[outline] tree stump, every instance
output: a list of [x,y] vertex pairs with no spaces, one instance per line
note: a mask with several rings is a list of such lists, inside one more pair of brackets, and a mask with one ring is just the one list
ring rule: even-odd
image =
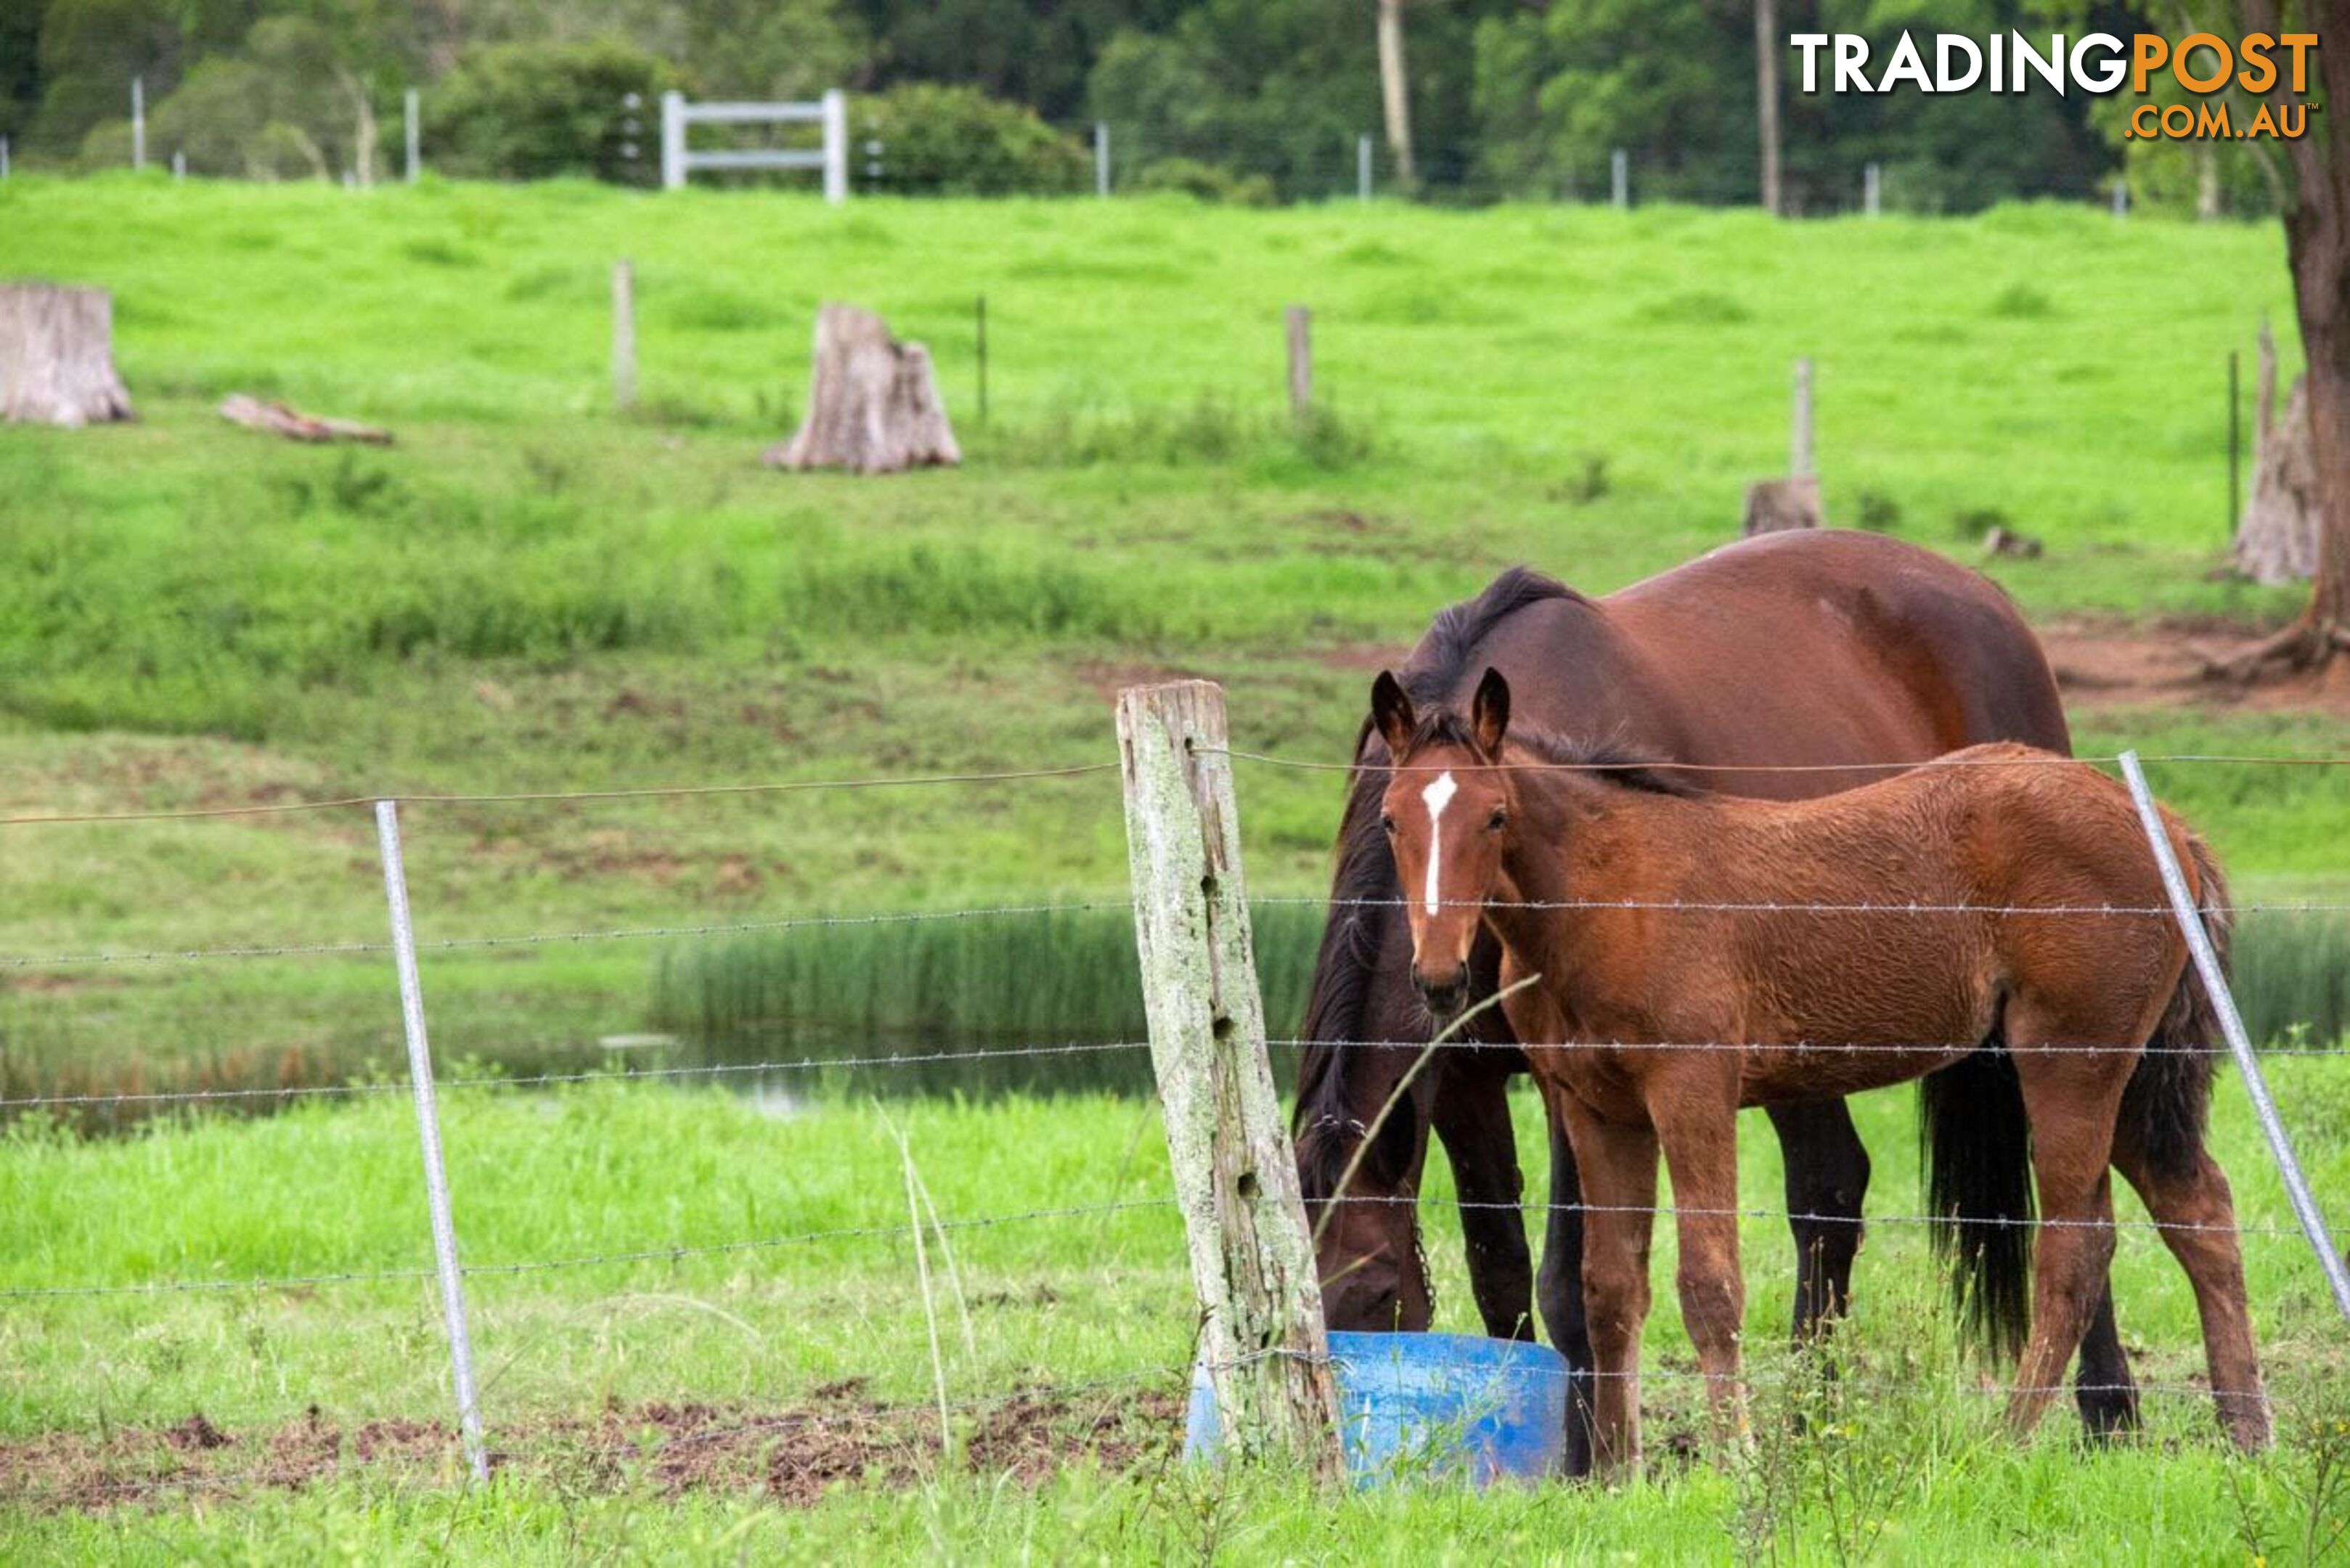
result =
[[111,299],[105,289],[64,286],[36,282],[0,283],[0,421],[49,424],[69,428],[132,418],[131,403],[111,359]]
[[918,466],[960,464],[961,455],[938,392],[931,359],[922,344],[897,342],[879,316],[854,306],[829,303],[822,307],[816,324],[810,397],[804,421],[790,440],[768,450],[763,462],[788,469],[837,468],[862,474],[889,473]]
[[2230,553],[2230,566],[2259,583],[2277,585],[2311,579],[2316,570],[2322,521],[2317,501],[2317,476],[2304,383],[2297,378],[2286,399],[2282,419],[2258,432],[2251,493]]
[[1748,487],[1742,536],[1792,529],[1822,527],[1823,512],[1818,477],[1807,475],[1757,483]]

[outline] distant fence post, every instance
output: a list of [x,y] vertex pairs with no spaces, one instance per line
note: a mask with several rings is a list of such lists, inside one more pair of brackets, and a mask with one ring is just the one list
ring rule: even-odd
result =
[[1872,218],[1879,216],[1881,209],[1881,168],[1879,163],[1871,161],[1864,168],[1864,214]]
[[1792,477],[1802,478],[1813,475],[1814,469],[1813,382],[1813,360],[1808,357],[1801,357],[1794,361],[1791,447],[1789,472]]
[[1094,127],[1093,142],[1095,160],[1097,193],[1097,197],[1106,197],[1110,193],[1111,175],[1109,140],[1109,129],[1105,121],[1096,121]]
[[2129,192],[2126,180],[2117,176],[2112,189],[2112,215],[2117,222],[2127,218],[2129,205]]
[[828,89],[822,95],[823,188],[827,202],[839,205],[848,195],[848,161],[849,151],[846,95],[840,88]]
[[416,184],[421,177],[421,96],[418,89],[409,88],[403,94],[404,146],[405,160],[404,173],[406,183]]
[[377,800],[375,814],[432,1231],[463,1443],[469,1467],[476,1483],[488,1481],[486,1456],[479,1413],[467,1318],[437,1114],[437,1107],[395,801]]
[[1373,138],[1367,133],[1362,133],[1357,140],[1357,155],[1358,199],[1364,202],[1371,200],[1373,193]]
[[7,136],[0,134],[0,179],[7,178],[10,171],[10,141]]
[[1304,306],[1290,306],[1284,312],[1287,357],[1289,400],[1293,416],[1303,419],[1310,410],[1313,397],[1311,328],[1311,310]]
[[1190,681],[1124,690],[1117,708],[1138,946],[1153,1058],[1191,1268],[1202,1314],[1199,1354],[1216,1394],[1226,1451],[1243,1460],[1279,1455],[1300,1460],[1326,1480],[1341,1474],[1342,1461],[1316,1273],[1295,1164],[1270,1067],[1245,897],[1222,691],[1211,682]]
[[1617,148],[1611,153],[1611,204],[1617,210],[1627,209],[1629,203],[1628,182],[1628,154],[1626,149]]
[[174,182],[183,182],[186,174],[186,161],[183,150],[174,150],[171,166]]
[[2255,1113],[2282,1178],[2293,1209],[2317,1257],[2340,1312],[2350,1321],[2350,1269],[2332,1238],[2291,1144],[2218,958],[2202,923],[2134,748],[2121,753],[2118,759],[2162,879],[2172,910],[2188,942],[2191,958],[2241,1072]]
[[663,93],[661,99],[661,182],[664,190],[677,190],[683,186],[685,178],[684,157],[684,99],[681,92],[671,90]]
[[143,78],[134,77],[131,86],[132,165],[133,171],[143,171],[145,164],[146,130],[143,89]]
[[612,275],[612,369],[615,407],[624,412],[634,408],[637,402],[636,343],[633,304],[633,271],[630,260],[623,258],[615,262]]

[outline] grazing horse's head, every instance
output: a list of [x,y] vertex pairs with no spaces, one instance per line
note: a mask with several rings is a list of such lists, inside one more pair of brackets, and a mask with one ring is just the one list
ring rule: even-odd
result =
[[1432,1015],[1449,1020],[1469,1001],[1471,953],[1481,926],[1482,909],[1501,880],[1503,838],[1509,814],[1507,774],[1496,766],[1508,725],[1511,693],[1499,671],[1488,669],[1477,689],[1466,723],[1447,710],[1417,716],[1408,694],[1391,673],[1381,673],[1372,690],[1373,718],[1395,762],[1391,779],[1382,801],[1382,822],[1396,864],[1413,946],[1412,979]]

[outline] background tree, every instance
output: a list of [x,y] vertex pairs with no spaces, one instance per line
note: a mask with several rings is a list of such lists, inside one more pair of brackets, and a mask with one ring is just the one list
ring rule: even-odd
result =
[[[2283,144],[2290,175],[2285,192],[2284,227],[2306,362],[2305,381],[2321,534],[2311,599],[2294,624],[2239,663],[2245,673],[2273,659],[2304,669],[2350,649],[2350,129],[2338,111],[2350,108],[2350,0],[2307,0],[2301,4],[2241,0],[2241,31],[2315,32],[2317,38],[2307,134]],[[2282,75],[2272,102],[2290,100],[2290,78]]]

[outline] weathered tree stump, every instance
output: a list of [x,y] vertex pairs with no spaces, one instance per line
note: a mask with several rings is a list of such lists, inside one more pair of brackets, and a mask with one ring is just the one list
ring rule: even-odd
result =
[[111,299],[106,289],[20,282],[0,284],[0,421],[51,424],[69,428],[132,418],[130,401],[111,359]]
[[1742,536],[1791,529],[1820,527],[1824,520],[1818,477],[1806,475],[1754,483],[1747,491]]
[[938,392],[931,359],[922,344],[897,342],[879,316],[848,305],[824,305],[816,323],[810,398],[801,427],[789,440],[768,450],[764,462],[788,469],[837,468],[862,474],[889,473],[918,466],[959,465],[962,457]]
[[[2286,399],[2282,415],[2272,426],[2265,421],[2257,435],[2251,492],[2230,550],[2230,565],[2259,583],[2273,585],[2309,580],[2316,570],[2322,521],[2317,500],[2317,479],[2305,389],[2303,380],[2296,379]],[[2263,396],[2264,410],[2272,399]]]

